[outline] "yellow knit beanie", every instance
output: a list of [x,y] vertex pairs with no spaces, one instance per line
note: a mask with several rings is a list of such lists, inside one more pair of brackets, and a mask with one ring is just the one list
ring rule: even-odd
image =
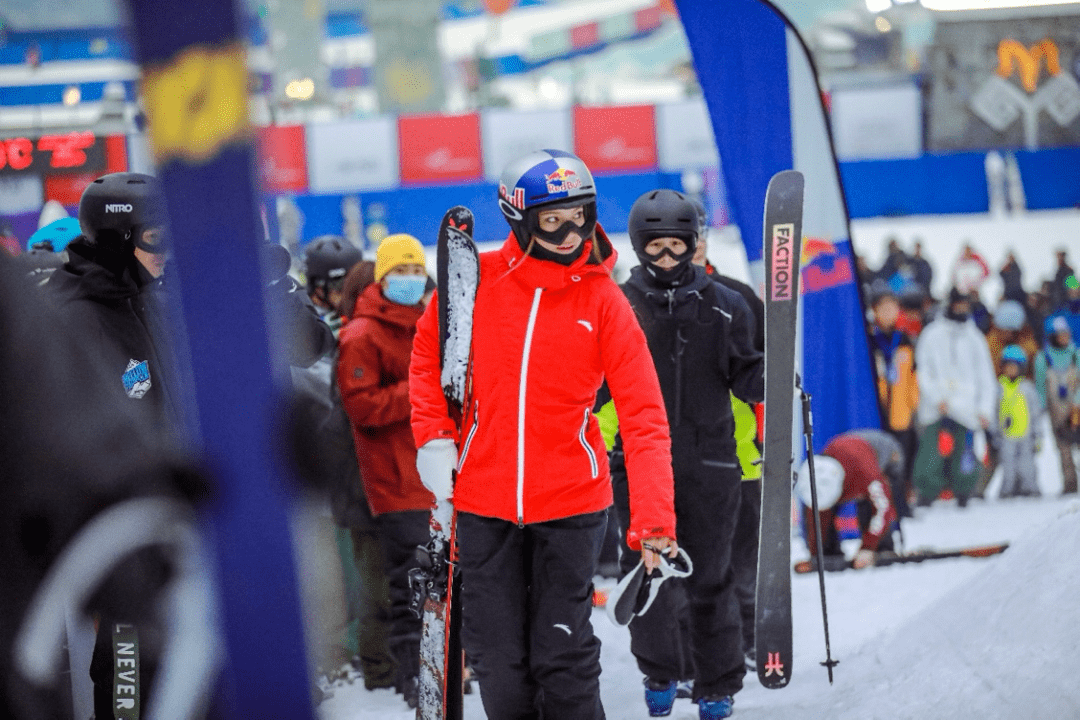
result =
[[374,275],[375,281],[379,282],[390,270],[399,265],[408,264],[415,264],[426,265],[424,250],[418,239],[408,234],[402,233],[388,236],[382,241],[378,248]]

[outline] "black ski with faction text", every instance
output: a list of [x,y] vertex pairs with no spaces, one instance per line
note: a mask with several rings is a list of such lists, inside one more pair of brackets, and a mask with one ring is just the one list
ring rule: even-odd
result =
[[804,179],[798,171],[782,171],[772,178],[767,189],[764,219],[763,257],[765,268],[765,407],[761,514],[755,611],[757,674],[762,685],[773,689],[785,687],[791,679],[792,665],[791,563],[790,550],[791,524],[791,494],[794,465],[793,421],[796,337],[797,333]]
[[[456,552],[455,516],[452,504],[447,501],[436,504],[431,513],[431,542],[418,550],[419,568],[410,572],[413,591],[413,602],[423,621],[418,692],[417,720],[461,720],[463,711],[464,659],[461,641],[460,575],[455,572]],[[447,210],[440,227],[437,248],[437,278],[441,380],[450,415],[459,426],[466,405],[471,351],[473,310],[479,277],[479,258],[472,236],[474,220],[471,211],[460,205]]]

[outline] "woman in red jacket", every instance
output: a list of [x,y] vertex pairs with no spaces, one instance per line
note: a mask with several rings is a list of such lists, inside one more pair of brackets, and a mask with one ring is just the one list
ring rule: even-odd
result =
[[513,231],[500,249],[480,255],[480,281],[474,311],[470,392],[459,437],[440,386],[436,299],[419,321],[410,375],[413,426],[421,478],[437,497],[454,499],[462,578],[463,641],[480,684],[481,698],[488,718],[601,718],[599,643],[590,626],[591,588],[612,496],[605,446],[592,410],[597,391],[605,378],[621,414],[632,508],[627,541],[651,570],[660,563],[660,553],[676,553],[669,429],[656,374],[643,334],[627,300],[610,276],[616,254],[596,219],[596,192],[591,174],[580,158],[562,151],[544,149],[510,163],[500,181],[499,204]]
[[416,707],[416,681],[419,671],[420,620],[410,611],[408,572],[415,564],[415,548],[428,542],[428,512],[434,498],[421,482],[416,469],[416,449],[410,428],[409,365],[416,324],[424,309],[421,303],[427,278],[423,248],[416,238],[401,233],[387,237],[378,248],[373,282],[359,295],[349,321],[340,333],[337,378],[345,411],[350,418],[363,485],[382,546],[391,599],[390,649],[398,665],[397,687],[411,707]]

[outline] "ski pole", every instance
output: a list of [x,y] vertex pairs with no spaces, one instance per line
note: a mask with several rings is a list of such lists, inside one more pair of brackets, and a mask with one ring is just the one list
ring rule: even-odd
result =
[[797,374],[796,379],[796,386],[799,390],[802,405],[803,419],[803,428],[809,473],[813,522],[816,541],[816,556],[823,618],[826,658],[821,664],[827,668],[830,684],[833,684],[833,669],[840,661],[832,659],[830,645],[822,549],[823,545],[821,525],[818,508],[814,462],[813,438],[811,404],[811,396],[802,388],[801,379]]

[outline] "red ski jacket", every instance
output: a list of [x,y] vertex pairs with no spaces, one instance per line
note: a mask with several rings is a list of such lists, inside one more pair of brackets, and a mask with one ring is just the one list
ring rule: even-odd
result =
[[351,422],[357,457],[365,492],[372,514],[429,509],[435,498],[421,483],[416,466],[416,449],[410,428],[409,369],[412,342],[420,309],[391,302],[382,295],[381,286],[375,283],[366,288],[358,298],[352,317],[340,333],[337,378],[344,408]]
[[481,276],[474,312],[470,390],[460,439],[450,418],[440,385],[437,299],[433,300],[418,323],[410,373],[413,431],[418,448],[433,438],[450,437],[458,441],[459,469],[453,494],[457,510],[525,525],[604,510],[613,500],[605,446],[592,410],[598,390],[605,377],[620,414],[630,489],[631,515],[627,543],[637,550],[643,537],[675,536],[674,496],[669,433],[660,387],[645,337],[625,296],[610,276],[616,254],[599,226],[595,236],[606,258],[599,264],[591,256],[592,241],[588,241],[581,257],[568,267],[524,255],[512,233],[499,250],[480,254]]

